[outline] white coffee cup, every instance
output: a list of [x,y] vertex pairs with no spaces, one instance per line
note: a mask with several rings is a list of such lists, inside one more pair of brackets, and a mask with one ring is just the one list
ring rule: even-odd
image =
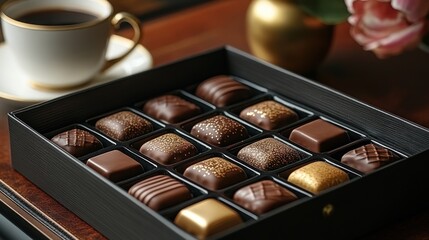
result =
[[[87,83],[100,73],[125,57],[136,47],[141,38],[141,22],[131,14],[123,12],[114,14],[112,5],[107,0],[15,0],[4,3],[1,14],[2,26],[6,47],[10,49],[16,62],[32,86],[54,89],[70,88]],[[125,53],[116,59],[106,60],[106,53],[110,37],[123,21],[130,24],[134,30],[133,40],[135,44]],[[46,16],[53,16],[45,20]]]

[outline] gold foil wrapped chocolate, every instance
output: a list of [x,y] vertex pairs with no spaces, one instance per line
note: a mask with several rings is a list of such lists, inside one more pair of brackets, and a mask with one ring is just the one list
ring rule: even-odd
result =
[[238,213],[229,207],[219,201],[215,199],[206,199],[183,209],[179,212],[174,221],[174,223],[180,227],[184,230],[194,235],[199,239],[204,239],[209,236],[227,229],[236,225],[242,223],[242,219]]

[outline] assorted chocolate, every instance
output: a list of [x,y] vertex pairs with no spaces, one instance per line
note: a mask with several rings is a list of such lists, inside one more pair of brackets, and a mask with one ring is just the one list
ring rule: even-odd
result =
[[85,130],[75,128],[75,129],[68,130],[60,133],[51,138],[52,143],[53,142],[68,152],[72,155],[76,157],[80,157],[82,156],[98,150],[103,147],[102,143],[91,133]]
[[112,150],[96,156],[92,157],[87,160],[86,165],[94,170],[100,174],[104,177],[114,182],[118,182],[135,176],[143,173],[143,166],[133,158],[118,150]]
[[133,185],[128,191],[128,193],[146,205],[154,210],[158,211],[185,201],[191,198],[192,194],[186,185],[171,177],[166,175],[157,175],[141,181]]
[[191,130],[191,135],[192,135],[208,143],[216,146],[223,147],[239,142],[248,138],[249,134],[244,126],[238,122],[228,117],[221,115],[216,115],[216,116],[206,119],[194,125]]
[[233,163],[232,163],[225,159],[220,157],[213,157],[196,163],[186,168],[183,174],[186,177],[211,190],[219,190],[245,180],[247,177],[246,172],[240,167]]
[[237,225],[243,222],[239,214],[234,209],[215,199],[209,198],[189,206],[181,210],[174,219],[174,223],[186,231],[197,237],[199,239],[203,239]]
[[232,76],[224,75],[218,75],[220,76],[215,76],[204,81],[199,84],[196,90],[195,95],[212,104],[218,107],[223,107],[246,100],[250,98],[252,93],[251,89],[247,86],[235,80]]
[[272,138],[266,138],[257,141],[248,145],[244,147],[238,152],[237,157],[239,159],[254,167],[264,171],[268,171],[277,169],[286,165],[297,161],[301,159],[300,153],[295,149],[288,145],[279,141],[279,140]]
[[201,108],[195,104],[184,99],[178,96],[168,94],[157,97],[146,102],[143,107],[143,112],[166,123],[174,124],[186,120],[199,114],[202,112]]
[[[257,91],[228,75],[219,75],[207,79],[190,88],[195,97],[176,94],[163,94],[145,101],[143,105],[136,105],[138,109],[120,111],[101,117],[93,123],[93,131],[113,139],[113,145],[133,148],[135,155],[108,148],[91,132],[77,128],[73,128],[50,137],[51,141],[74,156],[86,161],[86,165],[102,176],[126,189],[128,194],[155,211],[168,212],[170,220],[185,231],[200,239],[206,238],[244,222],[243,215],[253,213],[257,217],[298,200],[301,194],[312,197],[349,181],[351,177],[370,172],[399,159],[398,155],[388,149],[372,143],[361,146],[354,143],[347,130],[332,122],[319,118],[314,120],[306,119],[303,114],[277,101],[253,96]],[[206,104],[201,99],[217,107],[210,113],[205,114],[201,107]],[[165,128],[156,130],[149,119],[154,119],[167,124]],[[143,167],[142,162],[162,170],[155,173]],[[324,154],[328,161],[320,158]],[[254,104],[245,103],[251,99]],[[201,148],[208,149],[206,154]]]
[[265,130],[272,130],[286,126],[292,123],[297,121],[299,118],[298,114],[293,110],[275,101],[271,100],[267,100],[248,107],[242,110],[239,115],[241,118]]
[[294,193],[271,180],[263,180],[246,186],[241,188],[235,192],[233,196],[233,200],[240,205],[250,211],[258,214],[262,214],[281,206],[294,201],[298,199],[298,198]]
[[197,148],[191,143],[185,139],[173,133],[167,133],[146,142],[140,147],[139,151],[146,156],[157,161],[158,162],[166,165],[176,163],[196,155],[198,152]]
[[380,146],[371,143],[354,149],[344,154],[341,159],[341,162],[355,169],[364,173],[369,173],[395,160],[400,158],[394,153],[392,151]]
[[290,135],[289,140],[296,143],[309,150],[318,153],[325,152],[337,148],[350,142],[349,136],[347,131],[333,124],[321,119],[315,120],[293,129]]
[[126,141],[145,134],[151,132],[153,129],[152,123],[140,116],[130,111],[121,111],[102,118],[97,121],[95,125],[96,129],[102,132],[106,135],[116,140],[121,141]]
[[349,180],[348,174],[344,171],[326,162],[322,161],[315,161],[299,168],[295,170],[291,173],[287,179],[287,181],[296,185],[314,194],[318,194],[323,191]]

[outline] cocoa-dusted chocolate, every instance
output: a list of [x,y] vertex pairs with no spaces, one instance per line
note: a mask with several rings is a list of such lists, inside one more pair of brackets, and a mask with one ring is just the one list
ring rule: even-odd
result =
[[181,210],[174,219],[175,224],[187,232],[193,235],[198,239],[205,239],[212,235],[228,229],[243,222],[239,214],[235,210],[218,200],[211,198],[206,199],[191,205]]
[[76,157],[80,157],[82,156],[98,150],[103,147],[102,143],[92,134],[86,130],[78,129],[72,129],[58,134],[51,138],[52,143],[53,142],[68,152],[72,155]]
[[233,77],[226,75],[218,75],[205,80],[199,84],[196,90],[195,95],[218,107],[224,107],[247,99],[251,97],[251,89],[245,85],[233,79]]
[[364,173],[369,173],[389,163],[399,159],[399,156],[395,154],[390,150],[375,144],[370,143],[352,150],[344,154],[341,159],[341,162]]
[[216,116],[206,119],[194,125],[191,130],[191,135],[192,135],[206,142],[216,146],[222,147],[230,145],[238,142],[244,140],[249,137],[248,133],[245,127],[236,121],[232,119],[222,115],[216,115]]
[[248,145],[244,147],[238,152],[237,157],[241,160],[256,168],[266,171],[273,170],[282,167],[286,165],[297,161],[301,159],[301,155],[297,150],[286,144],[279,141],[279,140],[272,138],[266,138],[257,141]]
[[236,191],[233,196],[233,200],[240,205],[248,210],[257,214],[262,214],[298,199],[294,193],[271,180],[263,180],[243,187]]
[[145,179],[133,185],[128,191],[128,193],[149,207],[156,211],[164,209],[176,205],[189,199],[193,196],[190,191],[186,186],[186,185],[177,180],[172,177],[165,175],[157,175],[152,177]]
[[242,110],[239,115],[241,118],[254,124],[263,129],[267,130],[271,130],[283,127],[296,121],[299,119],[298,114],[293,110],[275,101],[271,100],[267,100],[250,106]]
[[291,141],[296,143],[311,151],[319,153],[331,150],[346,144],[350,141],[347,131],[333,124],[321,119],[317,119],[294,129],[292,131],[289,137]]
[[114,182],[118,182],[135,176],[143,173],[144,168],[141,164],[129,156],[122,152],[118,150],[113,150],[108,152],[92,157],[88,159],[86,165],[94,170],[106,178]]
[[185,139],[176,134],[172,133],[167,133],[160,136],[150,140],[146,142],[140,147],[139,152],[157,161],[158,162],[166,165],[176,163],[196,155],[198,153],[198,149],[191,143]]
[[201,113],[201,108],[195,104],[175,95],[171,95],[167,94],[151,99],[144,104],[143,108],[143,112],[166,123],[172,123],[172,124],[180,122],[195,116]]
[[220,157],[213,157],[194,164],[186,168],[184,172],[184,176],[190,179],[211,190],[218,190],[230,186],[246,179],[247,175],[243,169],[235,164],[232,163],[227,160]]
[[130,111],[121,111],[102,118],[97,121],[95,125],[97,129],[113,139],[121,141],[125,141],[142,135],[152,131],[153,129],[151,122],[136,114]]
[[344,171],[339,168],[332,165],[326,162],[322,161],[316,161],[305,165],[293,171],[289,176],[287,180],[288,181],[314,194],[318,194],[323,191],[340,184],[349,180],[348,174]]

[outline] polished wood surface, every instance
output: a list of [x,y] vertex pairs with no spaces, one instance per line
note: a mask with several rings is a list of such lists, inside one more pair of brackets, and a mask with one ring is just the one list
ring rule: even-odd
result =
[[[333,45],[331,51],[314,78],[319,82],[376,107],[390,112],[424,127],[429,127],[429,98],[427,81],[429,74],[429,53],[424,53],[416,50],[391,59],[379,60],[371,53],[363,51],[350,37],[348,33],[349,24],[345,23],[337,26]],[[250,52],[246,37],[246,27],[245,22],[246,10],[250,0],[219,0],[203,4],[145,22],[143,26],[144,37],[142,43],[151,53],[154,59],[154,65],[158,66],[209,49],[227,44],[245,51]],[[8,132],[6,118],[3,112],[0,121],[0,178],[20,195],[79,239],[103,239],[104,237],[76,216],[35,186],[11,167]],[[393,219],[382,228],[363,237],[363,239],[429,239],[429,208],[400,219]],[[130,37],[131,31],[125,29],[119,34]]]

